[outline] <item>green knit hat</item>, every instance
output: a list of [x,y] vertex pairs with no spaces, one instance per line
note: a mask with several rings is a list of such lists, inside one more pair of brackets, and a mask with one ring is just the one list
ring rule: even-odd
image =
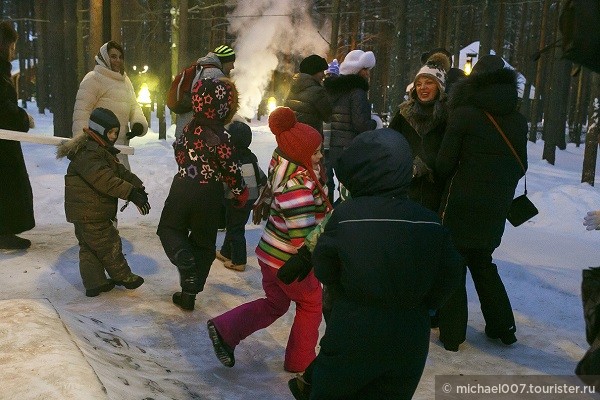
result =
[[213,53],[218,57],[222,64],[235,61],[235,54],[234,50],[230,47],[226,45],[220,45],[213,50]]

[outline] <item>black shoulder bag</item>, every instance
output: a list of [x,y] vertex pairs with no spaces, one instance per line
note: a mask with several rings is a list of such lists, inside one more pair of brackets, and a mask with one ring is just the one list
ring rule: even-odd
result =
[[513,226],[517,227],[530,219],[539,213],[539,211],[527,196],[526,181],[526,171],[522,162],[518,156],[514,148],[500,127],[490,113],[484,111],[486,115],[490,120],[501,135],[523,170],[525,179],[524,186],[525,187],[524,194],[513,199],[507,215],[507,219]]

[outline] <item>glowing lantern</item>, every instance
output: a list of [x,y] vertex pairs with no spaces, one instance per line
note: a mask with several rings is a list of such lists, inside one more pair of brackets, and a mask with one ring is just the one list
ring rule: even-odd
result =
[[269,114],[277,107],[277,103],[275,97],[269,97],[269,98],[267,102],[267,109]]

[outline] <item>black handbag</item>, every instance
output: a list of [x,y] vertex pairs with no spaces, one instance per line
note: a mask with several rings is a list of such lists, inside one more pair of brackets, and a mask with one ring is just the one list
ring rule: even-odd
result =
[[500,127],[492,116],[486,111],[484,111],[487,116],[499,132],[510,149],[523,170],[525,179],[524,183],[525,187],[524,194],[513,199],[507,214],[507,219],[513,226],[517,227],[530,219],[539,213],[538,209],[536,207],[527,196],[526,181],[526,170],[521,160],[518,156],[512,145]]
[[507,219],[512,225],[516,227],[522,224],[530,219],[539,213],[538,209],[536,207],[527,196],[525,191],[525,194],[519,196],[513,199],[507,215]]

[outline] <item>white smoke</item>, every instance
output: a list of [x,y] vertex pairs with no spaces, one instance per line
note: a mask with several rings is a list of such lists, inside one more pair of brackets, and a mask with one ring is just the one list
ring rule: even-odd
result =
[[228,17],[230,24],[230,31],[236,38],[233,46],[236,54],[235,68],[231,73],[240,94],[240,108],[238,112],[242,117],[253,118],[256,114],[258,106],[263,97],[265,89],[279,63],[278,56],[285,55],[304,57],[314,53],[326,57],[328,46],[327,42],[322,38],[317,27],[315,27],[309,14],[309,6],[304,1],[292,0],[239,0],[234,10]]

